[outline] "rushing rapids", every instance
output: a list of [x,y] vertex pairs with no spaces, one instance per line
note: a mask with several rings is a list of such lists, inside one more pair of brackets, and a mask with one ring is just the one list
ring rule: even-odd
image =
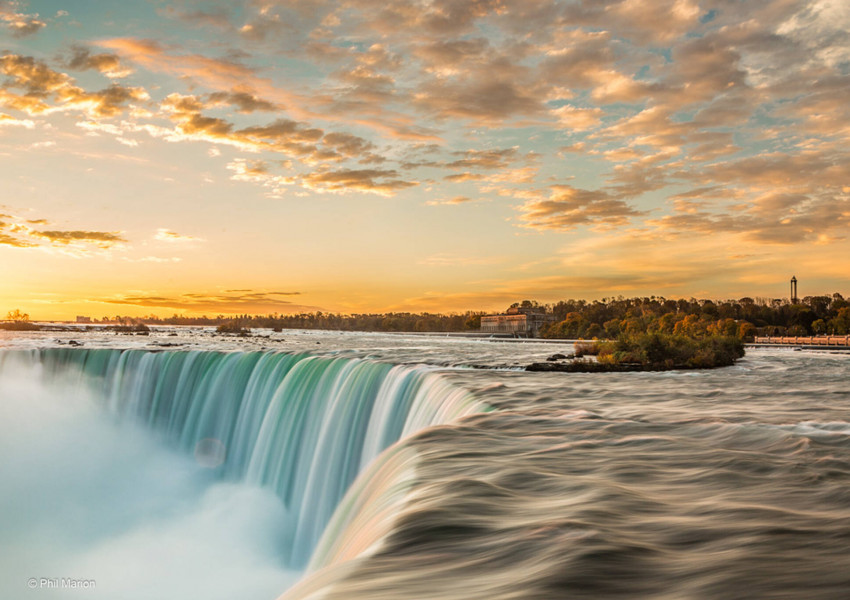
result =
[[[735,598],[833,600],[850,589],[850,393],[846,386],[850,355],[754,351],[733,368],[692,373],[533,374],[507,369],[445,369],[439,365],[494,365],[545,358],[552,346],[384,336],[346,336],[329,333],[286,336],[293,353],[51,349],[0,351],[0,480],[5,485],[0,501],[0,597],[27,597],[27,576],[97,581],[86,597],[133,599],[158,598],[329,600],[634,598],[713,600]],[[80,591],[53,590],[52,598],[78,598]],[[319,339],[325,355],[307,354]]]
[[[412,494],[393,495],[393,484],[383,484],[383,493],[367,492],[374,503],[394,503],[392,523],[378,550],[348,561],[316,556],[315,571],[284,596],[285,600],[464,599],[554,600],[562,598],[695,599],[764,598],[833,600],[844,597],[850,586],[850,430],[846,417],[850,398],[846,380],[849,356],[764,354],[730,370],[682,374],[546,375],[532,379],[516,372],[491,373],[487,398],[499,410],[466,418],[456,426],[426,430],[407,440],[406,447],[415,452],[417,479]],[[368,548],[375,518],[365,510],[348,521],[342,541],[364,538],[359,547]],[[380,473],[401,482],[404,477],[391,457]],[[457,375],[470,382],[473,374]]]

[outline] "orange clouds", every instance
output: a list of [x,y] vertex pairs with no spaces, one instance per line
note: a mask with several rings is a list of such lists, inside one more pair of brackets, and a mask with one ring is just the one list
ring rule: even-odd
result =
[[463,152],[456,152],[455,155],[461,157],[456,160],[449,162],[444,166],[454,169],[469,169],[473,168],[494,169],[498,169],[507,168],[513,160],[516,160],[518,152],[516,148],[510,148],[499,150],[470,150]]
[[154,236],[154,239],[171,243],[182,243],[201,242],[205,240],[197,237],[179,234],[166,228],[158,228]]
[[440,120],[451,118],[473,120],[488,124],[498,123],[517,115],[536,116],[542,114],[544,108],[539,97],[509,78],[499,79],[490,74],[498,71],[497,67],[486,76],[477,77],[471,80],[464,78],[451,81],[437,80],[423,84],[413,99],[414,104],[431,117]]
[[7,29],[16,37],[24,37],[35,33],[45,27],[46,23],[39,19],[39,14],[26,14],[21,12],[21,3],[13,0],[2,0],[0,3],[0,22],[4,23]]
[[106,249],[128,242],[121,232],[87,231],[83,230],[37,230],[31,225],[46,225],[47,221],[43,219],[26,220],[10,215],[2,215],[3,221],[0,221],[0,245],[22,248],[72,248],[78,252],[84,253],[93,248]]
[[134,71],[122,64],[118,56],[113,54],[92,54],[89,49],[81,46],[74,46],[71,55],[66,61],[66,65],[69,69],[76,70],[95,70],[110,78],[122,78],[129,75]]
[[625,225],[633,217],[643,214],[623,201],[612,197],[604,191],[594,191],[579,189],[564,185],[552,186],[549,198],[529,200],[518,209],[522,212],[520,219],[525,227],[542,230],[568,231],[582,225],[607,228]]
[[449,205],[456,205],[468,203],[475,201],[473,199],[466,196],[457,196],[452,198],[443,200],[432,200],[425,203],[430,206]]
[[[129,102],[148,100],[147,91],[137,87],[126,87],[115,84],[96,92],[88,92],[74,84],[74,80],[66,74],[51,69],[44,63],[33,58],[12,54],[6,54],[0,58],[0,71],[9,78],[8,87],[23,89],[24,95],[13,94],[7,90],[0,90],[0,104],[33,115],[59,110],[73,109],[82,111],[93,117],[111,117],[122,113]],[[53,99],[58,106],[52,107],[47,104],[47,99]]]
[[98,42],[99,46],[113,50],[118,53],[154,72],[164,70],[171,72],[177,75],[193,77],[213,87],[235,88],[249,80],[254,78],[254,70],[234,61],[213,58],[196,54],[187,54],[177,55],[169,53],[166,48],[152,39],[114,38]]
[[566,105],[551,111],[561,124],[571,129],[578,130],[585,130],[590,129],[598,125],[602,116],[604,115],[604,111],[599,108],[593,108],[581,109]]
[[312,112],[301,108],[305,103],[298,96],[272,84],[269,79],[257,76],[255,69],[233,60],[213,58],[199,54],[182,54],[151,39],[119,38],[98,41],[98,46],[112,50],[129,61],[137,64],[152,72],[164,72],[180,77],[185,77],[216,90],[227,90],[229,102],[237,104],[243,112],[249,107],[255,111],[261,106],[284,106],[289,111],[299,117],[307,117]]
[[228,92],[216,92],[209,95],[209,99],[216,104],[235,105],[240,113],[249,113],[257,111],[267,111],[269,112],[278,110],[279,106],[271,102],[264,100],[249,92],[239,90]]
[[70,87],[71,78],[63,73],[57,72],[51,69],[44,63],[33,58],[12,54],[6,54],[0,58],[0,68],[5,76],[11,77],[14,87],[23,88],[27,95],[39,97],[47,96],[53,93],[62,91]]
[[[24,127],[31,130],[35,126],[33,121],[28,119],[16,119],[16,118],[4,113],[0,113],[0,127],[17,126]],[[0,97],[0,103],[2,103],[2,97]]]
[[232,314],[252,313],[257,314],[276,312],[286,314],[323,310],[318,307],[297,304],[285,298],[300,295],[300,292],[255,291],[247,289],[245,290],[228,290],[223,293],[190,293],[166,296],[149,294],[141,295],[122,295],[113,297],[88,299],[88,301],[151,308],[164,308],[172,310],[185,310],[193,313]]
[[82,242],[91,243],[103,247],[109,247],[117,243],[128,241],[123,236],[115,232],[79,231],[80,230],[67,231],[54,231],[33,231],[30,235],[37,237],[43,238],[53,243],[66,245],[75,242]]
[[392,195],[395,191],[417,185],[417,182],[399,179],[397,171],[391,170],[369,169],[351,170],[347,169],[341,170],[322,170],[306,175],[302,180],[306,187],[319,191],[342,192],[352,190],[369,192],[387,196]]

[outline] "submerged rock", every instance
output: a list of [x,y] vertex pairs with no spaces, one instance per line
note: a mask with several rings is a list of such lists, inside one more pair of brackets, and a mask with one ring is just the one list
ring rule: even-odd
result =
[[578,360],[569,362],[552,362],[532,363],[524,369],[530,372],[560,372],[583,373],[628,372],[662,371],[677,370],[700,370],[718,368],[729,365],[720,364],[712,366],[695,366],[678,364],[669,366],[658,364],[644,364],[633,362],[613,364]]
[[626,372],[652,370],[637,363],[628,363],[615,365],[588,361],[573,361],[571,362],[551,362],[533,363],[525,367],[525,371],[536,372],[571,372],[586,373],[609,372]]

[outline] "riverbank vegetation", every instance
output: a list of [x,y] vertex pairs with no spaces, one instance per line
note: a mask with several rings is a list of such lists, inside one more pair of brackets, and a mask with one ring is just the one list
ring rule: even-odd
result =
[[457,314],[413,313],[406,312],[357,314],[348,315],[318,312],[290,315],[273,314],[267,315],[220,315],[213,317],[191,317],[176,315],[163,318],[154,315],[138,318],[120,316],[106,317],[96,323],[118,323],[129,324],[141,322],[153,325],[184,325],[224,327],[223,333],[240,333],[229,329],[236,326],[246,330],[265,328],[276,330],[297,329],[392,332],[450,332],[477,331],[480,327],[480,319],[483,312],[469,312]]
[[550,308],[556,321],[544,328],[540,335],[549,338],[586,339],[599,338],[616,339],[622,334],[653,333],[680,335],[691,338],[710,336],[733,336],[744,340],[758,333],[765,335],[808,335],[829,334],[844,335],[850,333],[850,303],[840,294],[836,293],[830,296],[808,296],[794,304],[782,299],[754,299],[746,297],[738,300],[715,301],[709,300],[675,300],[658,297],[604,299],[600,301],[569,300],[557,303]]
[[20,311],[19,309],[15,309],[8,312],[6,316],[6,320],[0,324],[0,329],[18,331],[31,331],[40,330],[39,326],[31,322],[28,314]]
[[744,346],[742,340],[736,336],[714,335],[699,338],[677,335],[654,333],[641,333],[629,335],[622,335],[616,340],[577,345],[576,356],[580,358],[587,355],[596,355],[596,361],[601,365],[621,366],[626,365],[638,366],[643,369],[652,370],[715,368],[734,364],[737,359],[744,356]]

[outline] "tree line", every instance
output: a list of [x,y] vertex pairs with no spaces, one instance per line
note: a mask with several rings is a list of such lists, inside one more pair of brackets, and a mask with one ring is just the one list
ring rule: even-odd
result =
[[782,299],[745,298],[721,301],[689,299],[667,299],[662,297],[606,298],[600,301],[568,300],[556,303],[550,308],[556,320],[542,329],[541,336],[551,338],[611,338],[640,333],[658,333],[702,337],[716,335],[737,337],[744,340],[755,335],[809,335],[830,334],[845,335],[850,333],[850,304],[839,292],[831,295],[807,296],[794,304]]
[[370,313],[346,315],[335,313],[318,311],[291,315],[283,315],[275,313],[267,315],[226,315],[193,317],[175,315],[171,317],[161,318],[154,315],[143,317],[127,317],[123,316],[107,317],[95,322],[128,325],[143,323],[151,325],[178,325],[217,326],[228,325],[230,329],[236,328],[240,329],[267,328],[276,330],[291,329],[309,329],[355,331],[398,332],[456,332],[477,330],[480,326],[480,316],[485,313],[469,312],[458,314],[418,313],[401,312],[395,313]]
[[[534,310],[554,315],[553,322],[542,327],[540,336],[549,338],[586,339],[601,338],[616,339],[622,334],[659,333],[702,337],[710,335],[734,336],[743,339],[756,335],[850,335],[850,302],[837,292],[831,295],[806,296],[794,304],[784,299],[751,298],[717,301],[702,299],[669,299],[654,296],[625,298],[621,296],[592,301],[571,299],[545,305],[529,299],[514,303],[512,307]],[[292,315],[274,313],[266,315],[225,315],[192,317],[175,314],[171,317],[148,316],[142,317],[117,316],[94,319],[96,323],[130,326],[134,324],[216,326],[232,323],[238,328],[303,329],[390,332],[449,332],[478,331],[483,312],[477,311],[454,314],[398,312],[381,313],[343,314],[317,311]],[[30,316],[15,309],[7,315],[7,328],[25,328]]]

